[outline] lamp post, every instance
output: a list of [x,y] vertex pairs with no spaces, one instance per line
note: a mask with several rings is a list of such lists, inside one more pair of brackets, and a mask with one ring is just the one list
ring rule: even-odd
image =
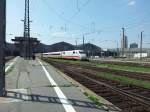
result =
[[143,33],[144,31],[141,32],[140,45],[140,60],[142,60],[142,54],[143,50],[142,52],[143,48],[142,49],[143,41]]
[[[116,47],[117,57],[119,55],[118,42],[117,40],[110,40],[111,42],[116,43]],[[114,55],[115,57],[115,52]]]
[[92,46],[92,42],[93,44],[95,40],[93,39],[91,39],[91,54],[92,58],[93,58],[95,53],[92,49],[93,49]]
[[116,51],[117,49],[117,56],[119,56],[119,52],[118,41],[116,40],[113,42],[117,44],[116,47],[117,47]]
[[77,48],[78,46],[78,39],[80,38],[77,38],[75,39],[76,49],[79,49]]
[[[42,60],[43,56],[44,51],[45,53],[44,44],[40,43],[42,45],[39,47],[42,47],[42,52],[40,49],[41,55],[42,56],[40,56]],[[37,36],[42,37],[44,35],[42,35],[38,33]]]
[[[104,42],[107,42],[107,40],[106,40],[99,42],[100,44]],[[104,56],[105,59],[105,51],[103,56]],[[101,57],[103,53],[101,51]]]

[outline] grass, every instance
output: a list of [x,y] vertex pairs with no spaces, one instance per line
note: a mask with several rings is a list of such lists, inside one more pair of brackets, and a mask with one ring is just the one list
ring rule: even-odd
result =
[[125,76],[118,76],[108,73],[101,73],[97,74],[98,76],[108,79],[115,81],[118,81],[129,85],[133,85],[145,88],[150,89],[150,82],[149,81],[145,81],[131,78],[129,78]]
[[78,61],[68,60],[54,59],[45,59],[49,61],[52,60],[59,62],[67,63],[70,64],[83,65],[96,67],[103,68],[107,68],[115,70],[119,70],[132,72],[143,73],[150,73],[150,68],[140,67],[136,66],[138,67],[134,66],[120,65],[109,64],[99,63],[90,62],[84,61]]
[[101,106],[102,105],[96,97],[87,93],[88,92],[84,92],[85,97],[86,96],[94,103],[98,106]]
[[77,61],[69,60],[55,59],[46,58],[43,60],[47,61],[51,61],[52,60],[53,61],[66,63],[71,64],[77,64],[84,65],[95,66],[95,64],[87,61],[83,61],[75,60]]
[[[120,82],[130,85],[132,85],[145,88],[150,89],[150,82],[148,81],[141,80],[127,77],[125,76],[120,76],[114,75],[110,73],[98,73],[97,75],[104,78],[111,80]],[[134,68],[136,67],[130,67],[129,69],[129,66],[123,66],[119,67],[119,65],[103,64],[97,64],[89,62],[75,61],[70,60],[66,60],[54,59],[54,61],[67,63],[70,64],[75,64],[79,65],[77,64],[89,66],[104,67],[108,67],[118,70],[120,69],[123,70],[120,68],[124,67],[124,69],[129,70],[130,68],[130,71],[134,69],[136,72],[137,72],[139,68],[138,67]],[[118,67],[119,68],[114,68],[114,67]],[[145,68],[146,70],[149,68]],[[49,61],[52,59],[48,60],[50,59],[47,60]],[[139,67],[142,69],[144,68]]]
[[150,68],[141,67],[137,67],[124,65],[120,65],[106,64],[96,64],[96,67],[101,67],[108,68],[116,70],[119,70],[132,72],[145,73],[150,73]]

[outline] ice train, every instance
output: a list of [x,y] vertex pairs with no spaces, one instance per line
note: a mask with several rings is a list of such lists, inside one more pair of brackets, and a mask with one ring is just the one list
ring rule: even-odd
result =
[[80,60],[86,59],[87,57],[86,58],[86,53],[82,50],[71,50],[69,51],[65,51],[53,52],[43,53],[43,57],[59,58],[66,59]]

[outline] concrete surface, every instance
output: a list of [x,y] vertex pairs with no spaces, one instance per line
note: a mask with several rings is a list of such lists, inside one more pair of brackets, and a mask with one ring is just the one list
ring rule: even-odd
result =
[[[98,107],[85,96],[82,92],[69,82],[57,72],[50,66],[44,62],[43,65],[47,72],[47,74],[44,70],[38,60],[25,60],[19,57],[16,60],[12,70],[6,75],[6,79],[7,97],[5,98],[0,98],[0,112],[74,112],[105,112],[104,108]],[[46,75],[46,74],[50,75],[50,77],[58,84],[54,86],[47,76]]]

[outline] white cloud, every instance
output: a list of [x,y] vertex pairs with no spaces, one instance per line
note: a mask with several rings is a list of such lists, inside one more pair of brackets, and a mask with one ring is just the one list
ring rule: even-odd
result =
[[136,1],[134,0],[129,0],[128,3],[129,6],[134,6],[136,3]]

